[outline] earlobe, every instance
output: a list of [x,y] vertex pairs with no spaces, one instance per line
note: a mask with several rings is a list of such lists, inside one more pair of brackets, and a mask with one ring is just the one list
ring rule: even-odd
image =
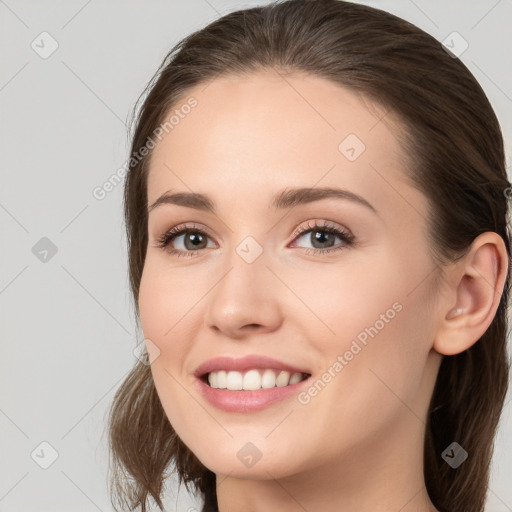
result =
[[508,254],[503,240],[496,232],[486,232],[475,238],[468,254],[451,269],[449,282],[453,283],[446,300],[441,302],[439,313],[441,317],[432,348],[444,355],[452,355],[460,353],[469,348],[480,339],[492,322],[496,313],[505,284],[509,263]]

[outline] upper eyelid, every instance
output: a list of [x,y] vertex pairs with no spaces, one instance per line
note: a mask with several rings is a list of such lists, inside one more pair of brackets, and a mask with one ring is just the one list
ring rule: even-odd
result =
[[293,231],[292,236],[298,236],[315,229],[319,230],[324,229],[334,229],[352,236],[352,231],[347,228],[332,221],[322,220],[323,221],[315,220],[311,221],[307,221],[307,225],[305,226],[300,225]]
[[[344,226],[329,220],[323,219],[314,219],[312,220],[308,220],[305,226],[301,223],[294,230],[291,235],[294,241],[298,237],[303,235],[315,229],[319,230],[332,228],[345,234],[349,237],[355,237],[352,231]],[[192,222],[191,225],[184,223],[178,224],[165,231],[162,236],[168,235],[172,231],[179,232],[174,234],[173,240],[182,236],[188,232],[193,231],[198,231],[205,234],[216,242],[215,237],[210,230],[200,223]]]

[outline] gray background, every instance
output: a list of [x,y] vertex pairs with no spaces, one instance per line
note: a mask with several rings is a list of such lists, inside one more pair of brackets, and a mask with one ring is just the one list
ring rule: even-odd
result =
[[[136,359],[132,351],[143,337],[135,328],[128,287],[125,238],[122,214],[122,184],[100,201],[91,193],[122,166],[128,154],[126,122],[133,104],[166,53],[179,39],[228,11],[264,3],[221,0],[154,1],[46,1],[0,0],[0,54],[1,161],[0,220],[2,247],[0,254],[0,333],[3,353],[0,359],[0,512],[112,511],[107,491],[106,413],[115,391]],[[512,124],[512,31],[512,0],[453,1],[435,0],[379,0],[365,2],[406,18],[442,41],[455,30],[470,44],[461,57],[481,83],[497,113],[506,138],[508,163],[510,159]],[[512,405],[510,392],[496,443],[487,511],[496,512],[512,511],[512,456]],[[169,510],[184,511],[198,503],[170,479],[166,502]],[[53,54],[43,59],[40,54],[51,50],[52,39],[39,35],[46,30],[59,46]]]

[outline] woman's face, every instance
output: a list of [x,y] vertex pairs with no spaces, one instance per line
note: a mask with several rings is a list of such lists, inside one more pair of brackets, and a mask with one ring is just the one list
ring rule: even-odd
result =
[[[255,479],[286,477],[321,467],[339,472],[398,465],[422,456],[424,420],[440,362],[439,354],[433,351],[435,303],[431,285],[435,267],[428,252],[426,197],[405,182],[405,158],[391,128],[394,116],[351,92],[321,78],[297,74],[284,78],[270,69],[244,77],[221,77],[195,88],[172,110],[175,116],[153,152],[148,180],[148,244],[139,297],[141,323],[154,355],[151,370],[162,405],[174,430],[205,466],[218,474]],[[275,390],[207,390],[221,402],[213,403],[203,393],[206,383],[194,375],[200,365],[213,358],[225,356],[237,359],[250,355],[268,356],[312,376],[288,389],[278,386],[277,401],[265,401]],[[213,210],[199,208],[194,201],[164,201],[150,209],[162,195],[195,193],[207,196]],[[157,247],[159,239],[173,227],[189,228],[162,247]],[[341,194],[321,196],[324,189],[345,190],[363,199]],[[274,369],[273,364],[250,364],[248,369]],[[233,374],[226,380],[236,383],[239,374]]]

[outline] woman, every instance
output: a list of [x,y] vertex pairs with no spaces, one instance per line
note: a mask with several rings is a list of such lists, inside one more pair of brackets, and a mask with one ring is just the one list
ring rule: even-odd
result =
[[507,390],[506,315],[510,282],[510,241],[507,223],[507,180],[502,136],[497,118],[480,86],[459,59],[428,34],[400,18],[374,8],[335,0],[288,0],[265,7],[230,13],[183,40],[168,54],[149,86],[136,122],[125,195],[131,287],[150,359],[135,366],[115,396],[109,421],[114,493],[121,507],[145,506],[149,495],[160,505],[165,471],[175,467],[180,480],[200,491],[206,511],[314,510],[319,511],[482,511],[485,503],[493,440]]

